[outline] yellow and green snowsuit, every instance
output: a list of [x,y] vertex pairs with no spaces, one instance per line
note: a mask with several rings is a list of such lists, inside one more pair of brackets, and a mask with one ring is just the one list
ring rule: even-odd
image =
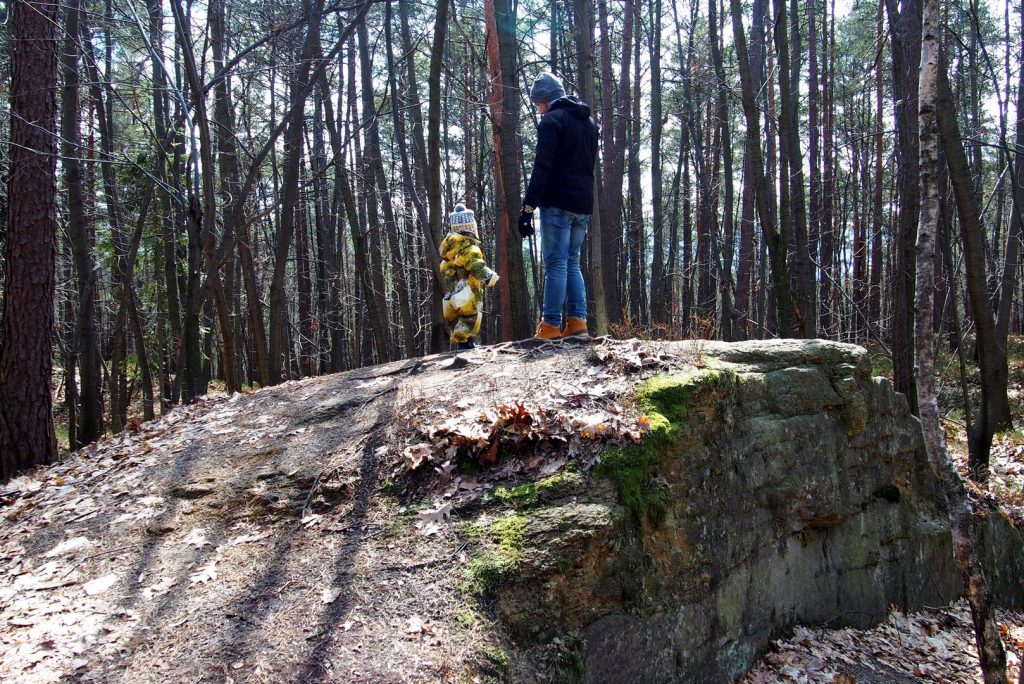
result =
[[446,293],[443,300],[443,314],[450,331],[450,344],[455,345],[465,343],[478,334],[482,319],[483,285],[493,286],[498,280],[498,274],[486,265],[479,238],[456,230],[451,230],[442,241],[439,251],[442,260],[441,271],[445,281]]

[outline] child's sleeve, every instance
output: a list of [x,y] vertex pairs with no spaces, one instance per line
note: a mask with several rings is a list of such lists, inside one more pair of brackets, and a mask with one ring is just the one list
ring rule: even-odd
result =
[[451,248],[451,235],[450,233],[444,237],[438,249],[439,255],[442,260],[448,260],[448,253]]
[[497,273],[486,265],[482,252],[479,248],[475,246],[468,251],[466,265],[467,272],[473,277],[489,286],[493,286],[497,281]]

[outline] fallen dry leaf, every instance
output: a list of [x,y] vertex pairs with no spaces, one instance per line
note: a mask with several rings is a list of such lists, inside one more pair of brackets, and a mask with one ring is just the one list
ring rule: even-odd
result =
[[403,460],[406,466],[410,470],[415,470],[428,462],[433,450],[432,445],[425,443],[408,446],[403,452]]
[[58,556],[70,555],[77,551],[93,545],[93,541],[84,536],[80,536],[65,540],[46,553],[45,556],[50,558]]
[[117,582],[118,578],[116,574],[109,574],[93,580],[83,585],[83,589],[86,594],[90,596],[100,594],[108,590]]
[[191,583],[196,584],[204,584],[217,578],[218,576],[216,565],[218,561],[214,559],[198,571],[190,576]]
[[198,549],[212,544],[206,538],[206,533],[204,529],[200,528],[194,528],[185,538],[183,542],[192,546]]

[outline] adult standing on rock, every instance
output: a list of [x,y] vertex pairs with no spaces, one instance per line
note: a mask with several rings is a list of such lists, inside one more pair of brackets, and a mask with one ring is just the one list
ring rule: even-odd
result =
[[[588,104],[566,94],[561,81],[554,74],[545,72],[537,77],[531,89],[530,98],[541,114],[535,159],[518,226],[520,234],[525,238],[534,233],[533,216],[538,208],[541,220],[541,241],[545,272],[542,318],[534,338],[545,340],[588,334],[585,284],[580,266],[581,247],[587,232],[593,207],[594,169],[596,163],[598,132]],[[563,326],[563,305],[567,314]]]

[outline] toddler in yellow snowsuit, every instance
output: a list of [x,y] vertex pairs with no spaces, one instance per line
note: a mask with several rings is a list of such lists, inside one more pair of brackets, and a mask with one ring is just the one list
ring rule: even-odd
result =
[[460,349],[470,349],[474,347],[473,339],[478,333],[482,322],[483,286],[493,287],[499,279],[499,275],[485,264],[473,211],[459,203],[450,217],[449,223],[450,229],[440,245],[441,271],[445,281],[446,293],[443,300],[443,314],[450,331],[450,343]]

